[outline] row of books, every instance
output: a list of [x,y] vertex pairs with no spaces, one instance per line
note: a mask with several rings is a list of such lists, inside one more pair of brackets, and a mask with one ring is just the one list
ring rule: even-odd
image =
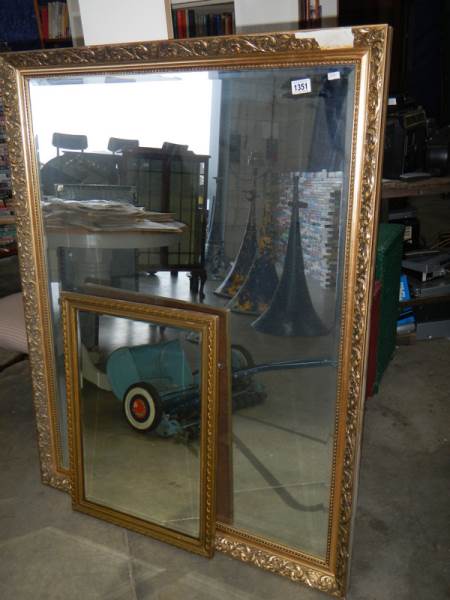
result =
[[3,181],[9,179],[9,161],[8,156],[7,145],[6,141],[0,142],[0,181]]
[[4,247],[7,246],[13,246],[16,242],[16,229],[14,225],[2,225],[0,228],[0,246]]
[[12,203],[11,194],[10,178],[9,174],[0,173],[0,202],[8,206]]
[[10,172],[6,140],[5,123],[5,118],[2,101],[0,99],[0,221],[4,221],[0,226],[0,259],[6,257],[17,254],[17,246],[16,231],[11,203],[11,189]]
[[5,117],[1,100],[0,101],[0,203],[2,204],[10,200],[11,195],[10,182],[10,172],[6,139],[5,124]]
[[320,0],[300,0],[300,23],[301,27],[312,28],[321,26],[322,8]]
[[230,35],[234,33],[233,15],[231,12],[213,13],[206,13],[190,9],[182,9],[172,10],[173,27],[175,38],[199,37],[221,35]]
[[16,228],[14,222],[14,218],[12,208],[6,205],[6,199],[1,201],[0,202],[0,259],[6,256],[9,256],[17,253],[17,249]]
[[50,1],[41,2],[39,8],[40,13],[41,31],[42,37],[44,41],[59,39],[65,39],[70,38],[70,29],[68,8],[66,2],[49,0]]

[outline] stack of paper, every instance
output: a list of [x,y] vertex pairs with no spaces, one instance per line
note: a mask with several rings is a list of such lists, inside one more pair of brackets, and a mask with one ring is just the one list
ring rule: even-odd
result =
[[114,201],[102,200],[72,201],[53,197],[46,197],[42,202],[42,208],[45,228],[81,228],[89,231],[133,229],[155,231],[181,231],[185,228],[184,224],[174,221],[174,215],[170,213],[147,211],[142,207],[137,207],[131,204]]

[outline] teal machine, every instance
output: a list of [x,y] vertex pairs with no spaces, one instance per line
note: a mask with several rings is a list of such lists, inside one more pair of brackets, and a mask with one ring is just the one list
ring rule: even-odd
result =
[[[106,370],[107,386],[99,385],[105,389],[111,389],[115,396],[123,402],[124,413],[127,420],[134,429],[143,432],[152,431],[163,437],[169,437],[184,432],[194,433],[199,427],[200,400],[199,395],[201,374],[197,371],[192,371],[179,339],[154,344],[120,348],[111,353],[107,361]],[[254,381],[254,375],[267,371],[328,366],[335,366],[335,362],[327,359],[314,359],[302,361],[286,361],[255,365],[250,354],[244,347],[236,345],[231,347],[232,387],[232,409],[236,410],[262,403],[266,397],[264,386]]]
[[[139,431],[152,431],[164,437],[172,436],[187,430],[190,431],[198,429],[200,404],[199,392],[200,388],[200,371],[192,371],[179,339],[151,345],[118,348],[107,359],[106,372],[108,381],[115,396],[122,401],[126,419],[133,428]],[[265,396],[263,387],[254,382],[252,375],[246,371],[254,366],[251,357],[245,349],[239,346],[234,346],[231,353],[233,373],[245,373],[233,387],[233,409],[261,403]]]

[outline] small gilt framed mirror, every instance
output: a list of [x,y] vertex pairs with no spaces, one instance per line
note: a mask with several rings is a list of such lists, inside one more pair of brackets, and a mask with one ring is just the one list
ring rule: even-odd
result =
[[[228,329],[219,342],[217,472],[225,473],[217,499],[216,549],[238,559],[341,597],[346,590],[357,484],[378,200],[390,29],[385,25],[339,29],[181,40],[3,55],[1,63],[26,315],[43,481],[67,492],[70,487],[68,428],[60,297],[67,292],[170,308],[210,315],[220,314]],[[97,339],[96,321],[84,314],[90,338],[85,340],[95,358]]]
[[[74,293],[63,293],[61,297],[65,348],[71,489],[74,509],[209,557],[214,553],[216,465],[218,316],[189,311]],[[96,365],[91,348],[93,323],[96,331]]]

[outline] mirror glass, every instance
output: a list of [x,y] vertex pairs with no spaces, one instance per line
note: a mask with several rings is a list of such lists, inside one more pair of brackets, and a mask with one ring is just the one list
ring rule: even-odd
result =
[[[83,292],[89,283],[230,309],[230,349],[232,427],[227,450],[232,457],[232,477],[220,501],[220,522],[324,559],[327,546],[337,389],[337,368],[342,318],[341,304],[355,96],[355,67],[348,64],[188,72],[178,71],[99,76],[36,78],[30,80],[31,113],[36,144],[47,255],[58,392],[57,407],[61,428],[62,463],[67,465],[67,448],[63,357],[58,299],[62,289]],[[171,452],[184,455],[183,478],[196,460],[190,450],[170,444]],[[98,333],[92,323],[82,340],[92,352],[97,352]],[[160,518],[192,517],[189,505]],[[168,441],[145,436],[135,443],[165,445]],[[96,479],[89,488],[94,495],[108,492]],[[97,463],[90,443],[86,448],[94,474]],[[102,405],[101,393],[95,403]]]
[[[199,446],[201,414],[201,333],[194,332],[138,320],[78,311],[79,336],[78,349],[81,384],[78,398],[81,426],[84,498],[91,502],[162,526],[198,538],[200,534],[200,450]],[[95,350],[91,350],[93,333],[95,337]]]

